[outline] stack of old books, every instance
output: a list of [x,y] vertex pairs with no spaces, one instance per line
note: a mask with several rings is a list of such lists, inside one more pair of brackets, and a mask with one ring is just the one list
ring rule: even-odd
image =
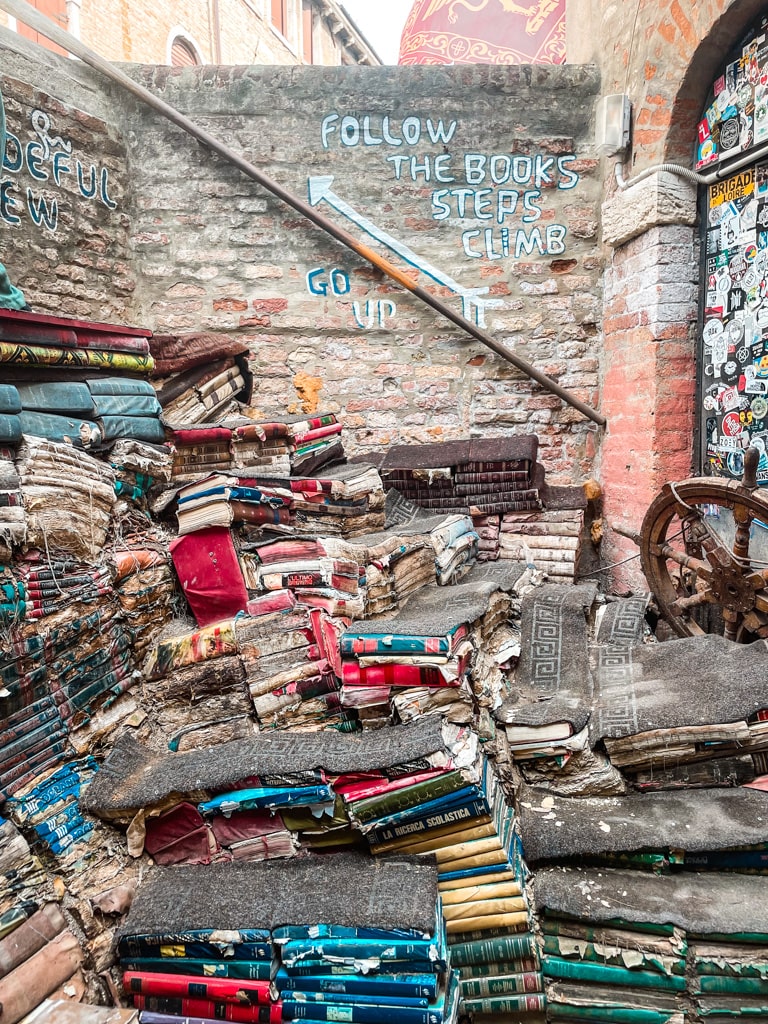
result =
[[236,471],[255,471],[261,473],[272,473],[282,476],[288,476],[292,470],[290,457],[291,445],[289,424],[282,422],[241,422],[232,425],[232,468]]
[[195,481],[203,474],[209,474],[231,469],[232,463],[231,441],[232,433],[230,428],[222,426],[201,424],[168,428],[167,439],[173,454],[172,479],[178,483]]
[[245,583],[250,595],[285,590],[291,590],[299,603],[311,607],[324,608],[330,615],[360,617],[366,612],[366,568],[357,559],[349,557],[348,542],[338,538],[282,537],[248,545],[240,544],[239,559]]
[[[10,562],[15,551],[22,547],[26,538],[26,518],[20,486],[20,480],[15,464],[15,449],[6,446],[4,441],[0,446],[0,561],[4,563]],[[21,434],[17,440],[21,440]]]
[[517,511],[504,513],[501,518],[498,545],[499,557],[524,562],[547,574],[555,582],[574,581],[580,548],[580,539],[584,524],[584,513],[581,508],[533,512]]
[[342,427],[334,413],[312,415],[287,421],[291,446],[291,472],[297,476],[307,476],[315,473],[322,467],[344,460],[344,451],[341,439]]
[[163,1024],[196,1018],[275,1024],[283,1020],[350,1021],[361,1024],[384,1019],[399,1024],[455,1024],[458,1015],[456,978],[447,968],[445,937],[439,915],[435,867],[403,858],[380,864],[350,853],[283,864],[278,862],[156,871],[141,889],[118,936],[124,989],[148,1024]]
[[[536,953],[532,921],[524,893],[526,877],[514,812],[489,759],[482,753],[473,765],[473,773],[452,770],[436,773],[426,781],[398,780],[399,788],[349,804],[350,816],[366,830],[373,854],[384,856],[407,854],[436,857],[443,918],[445,919],[452,965],[460,970],[462,1011],[474,1014],[501,1014],[544,1009],[543,980]],[[464,795],[449,786],[465,782]],[[466,787],[467,774],[478,781]]]
[[479,516],[497,516],[508,512],[540,509],[539,480],[541,474],[536,472],[537,439],[535,435],[521,436],[390,447],[377,463],[386,485],[395,488],[412,501],[428,510],[469,514]]
[[[330,727],[344,731],[356,731],[359,727],[356,712],[342,705],[338,681],[338,628],[323,612],[286,604],[282,609],[257,616],[239,617],[235,623],[239,652],[246,671],[245,683],[261,728],[321,729]],[[289,599],[293,599],[290,591],[281,591]]]
[[[398,779],[420,773],[429,775],[451,771],[454,760],[446,747],[439,722],[431,721],[349,737],[333,731],[325,733],[272,732],[182,753],[159,752],[141,744],[127,733],[119,738],[98,775],[81,798],[81,807],[103,818],[128,824],[138,815],[147,822],[146,847],[153,855],[159,851],[162,864],[229,859],[260,859],[270,856],[292,856],[297,845],[314,849],[364,843],[360,831],[354,831],[342,797],[364,784],[396,790]],[[233,840],[239,847],[225,841],[247,827],[254,838],[269,837],[246,846],[246,836]],[[136,856],[141,852],[141,844],[132,849]]]
[[[547,1016],[550,1020],[646,1022],[653,1024],[681,1024],[684,1018],[687,942],[685,932],[677,923],[681,920],[679,901],[685,892],[670,879],[661,879],[625,872],[570,871],[559,868],[538,872],[533,880],[542,933],[542,964],[547,983]],[[572,895],[566,895],[563,886],[569,883],[575,887]]]
[[116,499],[114,473],[111,467],[82,450],[25,434],[24,443],[19,447],[16,465],[26,516],[27,530],[26,539],[28,546],[45,551],[64,552],[74,557],[93,563],[98,561],[108,532]]
[[179,489],[177,493],[177,516],[180,535],[189,534],[208,527],[223,526],[228,528],[233,523],[244,522],[261,527],[286,525],[290,522],[291,494],[286,492],[279,493],[275,490],[251,485],[251,481],[221,474],[212,474],[195,480]]
[[420,714],[432,709],[451,719],[455,711],[459,721],[466,721],[467,697],[479,707],[493,708],[500,705],[506,693],[506,666],[519,651],[517,639],[509,625],[510,594],[523,570],[508,565],[502,569],[478,565],[464,580],[447,590],[427,585],[411,597],[397,615],[354,623],[341,637],[343,701],[351,706],[383,706],[391,700],[398,712],[403,705],[405,721],[413,715],[404,709],[418,707]]
[[115,489],[118,497],[145,510],[150,489],[154,484],[167,485],[171,478],[173,459],[170,446],[163,444],[150,444],[130,438],[117,440],[110,449],[109,460],[115,475]]
[[501,553],[500,542],[500,515],[474,515],[473,520],[473,526],[478,536],[478,552],[477,557],[479,561],[495,561],[499,559]]

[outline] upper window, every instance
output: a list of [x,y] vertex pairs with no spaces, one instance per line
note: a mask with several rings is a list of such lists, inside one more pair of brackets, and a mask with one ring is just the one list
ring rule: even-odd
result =
[[288,34],[288,0],[271,0],[271,20],[274,27],[286,38]]
[[[68,28],[65,0],[31,0],[32,6],[52,20],[58,26],[64,29]],[[63,55],[67,52],[18,20],[17,26],[19,34],[43,46]]]
[[177,67],[198,65],[200,62],[196,53],[190,44],[178,37],[172,42],[171,53],[171,65]]

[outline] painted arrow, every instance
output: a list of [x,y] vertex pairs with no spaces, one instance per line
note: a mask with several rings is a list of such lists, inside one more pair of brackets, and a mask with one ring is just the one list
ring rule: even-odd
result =
[[462,299],[462,315],[467,319],[474,319],[478,326],[485,327],[485,308],[497,308],[503,305],[503,300],[480,298],[489,292],[489,287],[475,288],[466,288],[458,283],[448,275],[434,267],[403,243],[394,238],[332,191],[334,176],[313,176],[308,179],[309,202],[314,208],[323,200],[334,209],[354,223],[365,232],[437,283],[447,288]]

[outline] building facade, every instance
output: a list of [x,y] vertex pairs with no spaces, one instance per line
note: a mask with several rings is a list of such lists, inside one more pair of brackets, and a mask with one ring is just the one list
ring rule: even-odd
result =
[[[109,61],[183,66],[208,64],[319,65],[380,65],[380,59],[336,0],[164,0],[163,4],[144,0],[32,0],[34,6]],[[37,33],[0,11],[0,23],[37,42],[48,45]]]

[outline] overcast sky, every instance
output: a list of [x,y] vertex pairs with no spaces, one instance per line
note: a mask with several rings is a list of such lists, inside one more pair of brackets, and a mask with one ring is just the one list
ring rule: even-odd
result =
[[397,64],[401,34],[407,16],[413,5],[413,0],[348,0],[341,0],[342,5],[348,12],[385,64]]

